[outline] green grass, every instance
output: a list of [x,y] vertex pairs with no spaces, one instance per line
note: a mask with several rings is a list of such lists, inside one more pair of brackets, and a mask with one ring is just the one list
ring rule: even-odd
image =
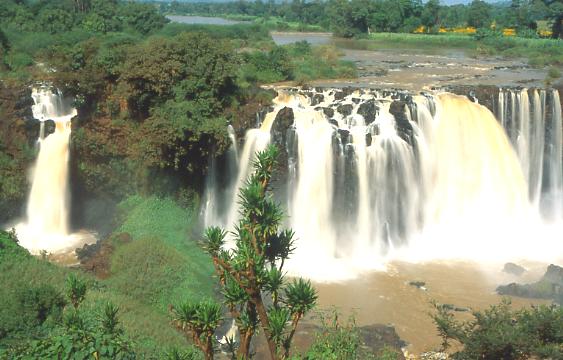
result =
[[[114,241],[115,249],[111,258],[111,276],[105,280],[96,280],[89,275],[79,272],[80,276],[87,279],[89,287],[83,307],[93,314],[109,300],[120,308],[119,316],[126,334],[134,343],[134,347],[140,358],[160,358],[163,351],[172,347],[185,348],[189,346],[185,338],[171,326],[168,305],[177,303],[183,300],[198,300],[215,296],[212,262],[194,240],[188,237],[197,218],[196,204],[182,208],[173,199],[133,196],[119,205],[119,218],[121,223],[113,234],[128,232],[133,240],[125,244]],[[29,255],[26,250],[18,246],[2,232],[0,238],[0,296],[3,304],[0,308],[0,359],[2,355],[2,348],[14,342],[29,340],[29,336],[46,336],[49,332],[48,323],[30,328],[24,323],[33,318],[33,312],[22,310],[20,292],[46,285],[63,292],[66,276],[73,270],[59,266]]]
[[481,41],[486,51],[488,50],[495,54],[498,54],[506,57],[527,58],[530,65],[537,67],[552,66],[563,66],[563,41],[551,39],[534,39],[514,37],[488,37]]
[[[134,196],[120,204],[120,212],[126,214],[122,224],[114,233],[129,233],[134,240],[130,243],[118,246],[112,257],[111,276],[107,283],[119,289],[128,289],[123,293],[132,294],[137,298],[142,298],[148,303],[156,305],[161,310],[165,310],[168,305],[184,298],[197,299],[213,296],[213,267],[210,259],[194,240],[189,238],[189,233],[197,217],[196,210],[182,208],[169,198],[164,199],[155,197],[144,198],[139,196]],[[129,279],[136,279],[133,283]]]
[[122,308],[121,318],[128,333],[137,343],[137,351],[143,354],[155,353],[159,349],[175,346],[187,346],[187,342],[171,326],[167,306],[186,299],[197,300],[214,296],[215,280],[212,276],[213,270],[212,263],[209,258],[193,239],[189,239],[190,232],[197,216],[195,205],[188,209],[180,207],[173,199],[165,198],[132,196],[119,205],[122,223],[114,233],[129,233],[134,241],[125,244],[117,245],[111,259],[111,276],[101,283],[107,287],[103,294],[99,294],[93,301],[98,302],[103,301],[108,297]]
[[537,67],[552,66],[563,66],[563,41],[559,40],[548,39],[513,37],[507,37],[496,34],[483,34],[478,40],[475,36],[452,34],[440,34],[436,35],[396,33],[374,33],[369,35],[367,40],[358,40],[366,50],[375,50],[382,47],[387,48],[410,48],[414,47],[418,49],[463,49],[468,50],[470,55],[477,56],[483,55],[488,56],[500,56],[510,58],[526,58],[531,66]]
[[[64,283],[68,270],[38,258],[31,256],[27,251],[16,244],[8,233],[0,230],[0,335],[0,358],[3,358],[3,352],[9,347],[31,339],[46,336],[53,321],[51,310],[46,304],[51,294],[62,293]],[[41,314],[48,315],[45,319]]]
[[396,47],[399,46],[414,46],[426,48],[427,47],[441,47],[445,46],[453,48],[476,48],[475,41],[471,36],[455,34],[445,34],[435,35],[419,34],[397,33],[371,33],[367,38],[370,44],[376,45],[384,45]]

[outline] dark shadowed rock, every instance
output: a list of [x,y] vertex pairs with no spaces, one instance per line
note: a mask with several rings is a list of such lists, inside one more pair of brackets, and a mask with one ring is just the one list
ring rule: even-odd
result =
[[372,99],[360,104],[357,113],[363,116],[366,124],[367,125],[373,122],[376,116],[379,109],[377,105],[376,104],[375,100]]
[[537,282],[529,284],[524,284],[510,283],[510,284],[497,287],[497,292],[501,295],[506,295],[530,298],[552,299],[560,304],[563,302],[563,268],[557,265],[551,264],[542,278]]
[[369,132],[368,134],[367,132],[365,140],[366,144],[366,146],[370,146],[372,142],[372,136]]
[[519,276],[526,271],[526,269],[514,263],[509,262],[504,265],[503,270],[504,272],[518,276]]
[[329,123],[333,125],[334,125],[337,129],[339,126],[338,122],[334,119],[329,119]]
[[314,106],[319,104],[324,101],[324,97],[323,94],[314,94],[311,98],[311,106]]
[[401,349],[407,345],[398,335],[394,327],[389,325],[375,324],[373,325],[359,327],[359,333],[362,340],[369,353],[376,354],[380,354],[384,348],[391,348],[397,351],[397,355],[396,359],[405,359]]
[[410,285],[418,288],[421,289],[425,288],[426,283],[423,281],[410,281],[409,284]]
[[44,136],[47,136],[55,132],[56,128],[56,125],[54,121],[52,120],[47,120],[45,121],[44,122]]
[[353,107],[353,105],[349,104],[344,104],[337,107],[337,111],[344,116],[347,116],[351,114]]
[[324,113],[327,117],[332,118],[334,115],[334,109],[330,108],[324,107],[322,109]]
[[352,102],[356,104],[359,104],[361,100],[362,99],[356,98],[352,98]]
[[380,133],[380,128],[378,124],[374,124],[376,125],[372,125],[373,133],[374,131],[375,135],[379,135]]
[[350,141],[350,134],[348,130],[342,129],[338,129],[338,132],[340,136],[341,142],[344,145],[349,143]]
[[[287,169],[288,167],[291,148],[288,148],[288,139],[291,135],[293,140],[295,133],[290,133],[294,130],[291,129],[294,123],[294,113],[292,108],[285,107],[278,112],[270,130],[271,138],[271,142],[278,147],[279,151],[278,162],[278,169]],[[282,185],[287,183],[286,179],[287,173],[286,171],[275,171],[272,180],[276,187],[280,188]],[[296,146],[298,144],[294,141],[292,141],[292,145]]]
[[407,102],[400,100],[398,100],[391,103],[389,111],[394,117],[396,122],[396,126],[399,136],[412,145],[413,141],[413,130],[411,125],[406,115],[406,108]]
[[335,90],[334,97],[335,100],[341,100],[345,98],[347,96],[353,93],[356,89],[350,87],[346,87],[344,88]]
[[283,107],[277,114],[273,124],[270,132],[272,137],[273,143],[277,145],[281,148],[285,148],[286,141],[286,137],[287,129],[293,125],[294,121],[294,116],[293,109],[287,107]]
[[345,95],[343,91],[336,91],[334,94],[334,100],[340,100],[344,99]]

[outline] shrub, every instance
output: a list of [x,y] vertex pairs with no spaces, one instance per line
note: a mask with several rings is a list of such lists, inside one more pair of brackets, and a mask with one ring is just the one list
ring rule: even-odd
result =
[[322,330],[316,334],[313,343],[306,353],[305,358],[309,360],[321,360],[360,359],[361,345],[361,339],[354,318],[350,318],[347,322],[341,324],[339,318],[338,313],[333,312],[330,320],[321,315]]
[[443,340],[443,349],[447,348],[452,340],[459,342],[463,349],[453,354],[453,359],[527,359],[531,357],[550,358],[556,359],[563,357],[563,350],[560,346],[563,342],[563,309],[554,305],[550,306],[535,306],[529,309],[515,310],[511,309],[509,300],[505,299],[498,305],[494,305],[483,311],[473,311],[474,320],[462,322],[456,320],[450,308],[434,303],[436,312],[432,317]]
[[558,68],[554,67],[550,67],[548,71],[548,77],[553,78],[551,79],[556,79],[560,77],[561,77],[561,73]]

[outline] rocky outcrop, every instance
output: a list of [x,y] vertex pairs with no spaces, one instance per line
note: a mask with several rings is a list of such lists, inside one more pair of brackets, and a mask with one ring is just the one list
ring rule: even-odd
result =
[[373,122],[376,116],[379,109],[377,105],[376,104],[375,100],[369,100],[359,105],[357,113],[361,115],[362,115],[365,121],[366,125],[367,125]]
[[319,104],[323,102],[324,100],[324,96],[323,94],[317,93],[318,94],[314,94],[311,98],[311,106],[314,106]]
[[273,175],[272,182],[273,186],[281,190],[286,186],[287,169],[292,158],[292,155],[295,151],[294,146],[297,145],[295,137],[295,133],[292,128],[294,123],[294,116],[293,109],[286,107],[278,112],[270,130],[271,142],[277,146],[279,150],[279,154],[277,160],[279,171],[275,171]]
[[339,105],[337,108],[337,110],[343,117],[351,115],[353,109],[353,105],[349,104],[342,104],[344,105]]
[[289,128],[293,125],[294,121],[294,117],[293,108],[285,107],[278,112],[270,130],[271,137],[272,143],[276,145],[281,149],[286,149],[287,139],[287,132]]
[[338,89],[334,89],[334,99],[337,100],[342,100],[347,96],[353,93],[353,92],[358,89],[355,89],[351,87],[344,87],[346,88]]
[[506,295],[530,298],[548,299],[552,299],[560,304],[563,302],[563,267],[551,264],[542,278],[537,282],[529,284],[523,284],[511,283],[507,285],[502,285],[497,288],[497,292],[501,295]]
[[125,244],[132,241],[131,235],[128,233],[119,233],[114,236],[95,243],[90,245],[84,245],[83,248],[75,250],[80,263],[80,267],[86,271],[94,274],[97,278],[104,279],[110,277],[111,267],[111,256],[115,249],[115,245]]
[[334,109],[325,107],[323,107],[322,110],[325,115],[330,118],[332,118],[334,115]]
[[390,106],[389,111],[394,117],[396,122],[396,128],[398,133],[401,138],[410,144],[413,144],[414,140],[413,133],[413,129],[411,124],[406,114],[407,102],[402,100],[397,100],[392,102]]
[[397,356],[395,359],[404,359],[404,357],[401,349],[407,345],[398,335],[394,327],[390,325],[376,324],[360,327],[359,328],[359,334],[364,346],[368,353],[375,354],[380,354],[384,348],[389,348],[396,350]]
[[52,120],[46,120],[44,123],[44,136],[47,136],[55,132],[56,128],[56,125],[54,121]]
[[505,272],[514,275],[519,276],[526,272],[526,269],[521,266],[514,263],[509,262],[504,265],[503,270]]

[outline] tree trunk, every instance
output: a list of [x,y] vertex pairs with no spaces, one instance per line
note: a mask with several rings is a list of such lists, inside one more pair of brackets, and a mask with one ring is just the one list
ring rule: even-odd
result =
[[251,298],[253,303],[255,304],[261,325],[264,331],[270,352],[271,358],[273,360],[278,360],[277,352],[276,349],[276,345],[271,338],[269,329],[268,318],[267,312],[260,296],[258,295],[253,295]]

